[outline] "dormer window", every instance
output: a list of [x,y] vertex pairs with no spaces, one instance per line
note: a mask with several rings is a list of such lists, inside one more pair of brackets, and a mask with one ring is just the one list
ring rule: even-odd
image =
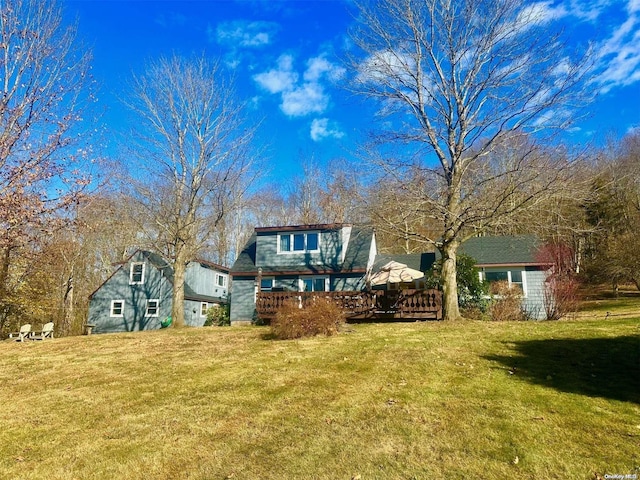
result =
[[299,232],[297,233],[282,233],[278,235],[278,253],[300,253],[315,252],[319,251],[319,232]]
[[130,279],[129,284],[143,284],[144,280],[145,264],[142,262],[136,262],[131,264],[130,269]]

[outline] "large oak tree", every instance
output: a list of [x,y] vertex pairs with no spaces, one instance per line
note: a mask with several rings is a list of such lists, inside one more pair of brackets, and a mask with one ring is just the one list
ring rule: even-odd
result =
[[578,90],[588,70],[586,54],[577,57],[565,51],[559,33],[552,30],[544,3],[533,4],[519,0],[364,0],[358,3],[358,26],[351,37],[361,53],[353,56],[353,67],[356,72],[354,89],[379,102],[379,113],[385,120],[374,138],[376,146],[394,143],[402,145],[391,154],[388,148],[378,149],[380,170],[388,181],[412,186],[411,201],[405,204],[406,214],[396,218],[424,219],[431,224],[441,225],[437,236],[428,235],[408,222],[380,219],[380,224],[390,223],[401,238],[413,238],[433,244],[441,252],[445,319],[459,318],[455,264],[458,247],[469,237],[508,219],[545,197],[555,194],[566,181],[572,165],[565,155],[555,156],[547,133],[567,128],[571,119],[571,107],[583,101]]
[[174,271],[172,314],[174,326],[184,326],[184,283],[187,264],[196,258],[227,214],[235,208],[257,172],[251,169],[255,158],[251,148],[256,127],[248,124],[244,106],[236,97],[232,81],[225,74],[220,64],[203,57],[186,59],[175,55],[151,63],[142,75],[135,77],[131,106],[137,114],[139,124],[136,129],[136,168],[132,170],[132,183],[146,220],[145,230],[154,248],[169,259]]

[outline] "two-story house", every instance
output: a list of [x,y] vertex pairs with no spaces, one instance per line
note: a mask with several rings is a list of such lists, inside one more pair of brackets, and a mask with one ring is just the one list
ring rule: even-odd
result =
[[[159,255],[151,252],[138,250],[113,273],[90,297],[88,324],[95,325],[93,331],[97,333],[157,329],[161,327],[161,322],[171,315],[173,282],[173,270],[166,260]],[[227,303],[229,283],[229,269],[210,262],[200,260],[190,262],[185,273],[185,324],[192,326],[203,326],[208,307]]]
[[346,291],[365,289],[366,277],[372,266],[377,252],[374,229],[347,224],[319,224],[315,225],[269,227],[257,228],[238,257],[230,272],[233,279],[230,310],[231,324],[236,325],[252,322],[256,317],[256,296],[259,287],[261,291]]

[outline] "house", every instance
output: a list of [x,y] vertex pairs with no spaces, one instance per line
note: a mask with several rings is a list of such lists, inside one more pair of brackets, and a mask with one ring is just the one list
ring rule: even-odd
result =
[[529,235],[521,236],[496,236],[476,237],[469,240],[462,245],[459,252],[468,255],[476,260],[481,279],[489,282],[502,281],[507,281],[511,287],[522,291],[522,309],[533,319],[546,319],[544,300],[545,284],[551,265],[539,257],[539,250],[542,245],[537,237]]
[[[439,257],[439,253],[391,254],[377,254],[375,236],[372,228],[343,224],[270,227],[257,228],[231,269],[233,281],[230,310],[231,324],[238,325],[256,320],[256,304],[257,292],[361,291],[367,288],[369,279],[391,261],[405,265],[410,269],[427,272]],[[469,255],[476,260],[480,278],[489,282],[504,280],[511,286],[522,291],[522,306],[532,319],[545,319],[544,292],[549,265],[538,258],[539,241],[533,236],[472,237],[460,247],[459,252]],[[403,283],[403,288],[424,289],[424,279]],[[395,288],[390,284],[385,288]]]
[[[161,327],[161,322],[171,315],[172,301],[173,269],[160,255],[148,251],[138,250],[126,261],[95,291],[90,296],[88,324],[96,325],[92,331],[99,333],[157,329]],[[229,280],[229,270],[222,266],[201,260],[188,263],[185,278],[185,324],[192,326],[203,326],[209,306],[227,303]]]
[[349,224],[319,224],[313,225],[266,227],[257,228],[238,257],[230,272],[233,280],[230,308],[230,318],[233,326],[253,322],[256,317],[256,296],[259,288],[262,292],[291,291],[346,291],[363,290],[366,285],[366,276],[373,264],[377,250],[373,229]]
[[[458,250],[458,254],[465,254],[475,259],[481,280],[490,282],[501,281],[507,281],[511,287],[523,291],[522,307],[532,319],[545,319],[544,299],[545,281],[549,272],[550,265],[539,257],[538,253],[541,243],[536,237],[528,235],[522,236],[496,236],[474,237],[465,242]],[[438,252],[434,253],[420,253],[400,255],[377,255],[374,265],[373,271],[392,260],[406,265],[410,268],[426,272],[440,256]]]

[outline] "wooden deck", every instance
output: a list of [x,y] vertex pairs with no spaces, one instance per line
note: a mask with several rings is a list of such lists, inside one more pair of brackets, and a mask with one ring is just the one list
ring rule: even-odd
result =
[[288,301],[295,301],[302,307],[310,303],[313,298],[323,297],[332,299],[344,309],[347,315],[347,320],[378,319],[427,319],[442,320],[442,293],[437,290],[411,290],[387,291],[380,290],[368,291],[301,292],[261,292],[257,294],[256,306],[258,317],[267,320],[273,317],[281,306]]

